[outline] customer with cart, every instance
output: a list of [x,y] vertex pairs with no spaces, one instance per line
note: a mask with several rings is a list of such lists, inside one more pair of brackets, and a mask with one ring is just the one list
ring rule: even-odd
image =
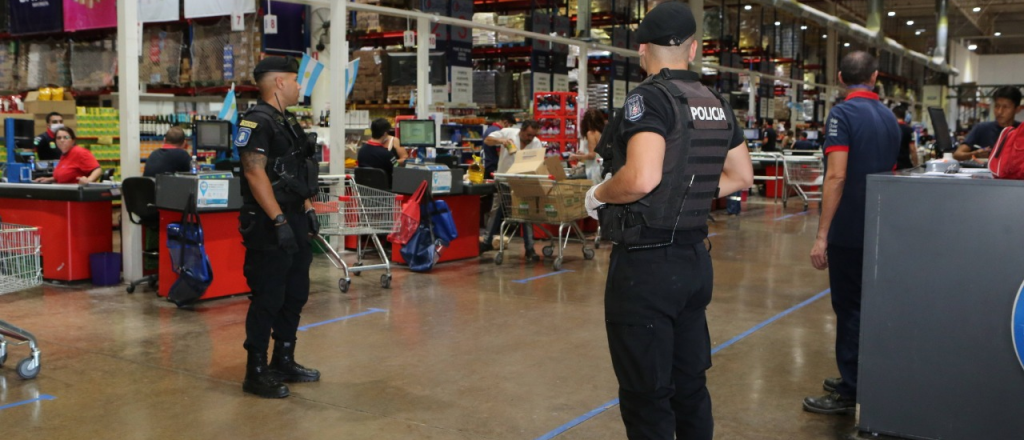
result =
[[[498,162],[497,173],[504,173],[511,168],[515,161],[515,153],[520,150],[539,149],[543,148],[542,143],[536,137],[541,127],[539,122],[532,120],[524,120],[520,128],[505,128],[493,133],[484,139],[484,145],[500,147],[500,157]],[[500,234],[501,226],[504,219],[504,213],[499,203],[495,203],[492,207],[494,214],[488,233],[479,245],[481,254],[494,249],[492,242],[494,236]],[[525,257],[528,261],[535,262],[541,259],[534,249],[534,237],[532,229],[529,225],[523,225],[523,231],[525,251]]]
[[607,128],[618,131],[611,155],[613,177],[587,192],[586,206],[592,217],[600,217],[602,234],[614,242],[605,293],[605,321],[612,362],[618,382],[621,411],[628,439],[713,439],[712,407],[704,373],[711,365],[711,349],[705,310],[711,300],[713,277],[710,255],[704,243],[708,234],[707,219],[711,204],[719,192],[729,194],[752,186],[753,172],[743,133],[728,102],[700,83],[700,74],[687,69],[701,43],[694,37],[696,21],[688,6],[678,2],[664,2],[649,12],[637,29],[641,67],[655,74],[636,87],[626,100],[621,126]]
[[895,116],[872,91],[878,75],[878,61],[867,52],[857,51],[845,56],[840,63],[839,81],[847,87],[848,92],[845,101],[832,108],[826,120],[826,137],[823,150],[826,157],[821,213],[816,239],[810,254],[813,266],[819,270],[828,269],[833,309],[837,316],[836,335],[836,360],[841,377],[825,379],[823,387],[828,393],[823,396],[804,398],[803,407],[806,411],[824,414],[845,414],[853,412],[856,406],[866,198],[866,175],[874,173],[893,171],[900,148],[901,133]]
[[[252,294],[246,321],[246,338],[244,346],[248,353],[243,391],[265,398],[281,398],[289,395],[289,389],[283,382],[310,382],[319,380],[320,373],[296,363],[294,356],[297,329],[302,309],[308,299],[310,282],[309,273],[312,257],[308,236],[319,234],[319,222],[310,200],[317,192],[317,167],[312,159],[315,146],[309,144],[301,126],[286,107],[297,104],[300,92],[297,80],[298,64],[290,57],[268,57],[258,63],[253,72],[262,99],[241,118],[235,142],[241,156],[243,205],[239,214],[240,230],[245,248],[244,274]],[[273,356],[268,367],[267,354],[272,331],[275,342]]]

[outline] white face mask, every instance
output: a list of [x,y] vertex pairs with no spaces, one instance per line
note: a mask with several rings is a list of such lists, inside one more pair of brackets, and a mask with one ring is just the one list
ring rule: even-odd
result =
[[58,129],[63,128],[63,124],[52,124],[50,125],[50,129],[52,132],[56,132]]

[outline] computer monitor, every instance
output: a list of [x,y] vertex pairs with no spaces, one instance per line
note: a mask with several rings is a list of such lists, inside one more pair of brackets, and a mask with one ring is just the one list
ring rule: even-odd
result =
[[814,130],[806,130],[804,132],[808,140],[817,140],[818,138],[818,131]]
[[744,137],[748,140],[759,140],[760,138],[758,129],[745,129],[743,130],[744,134]]
[[941,157],[943,153],[950,152],[954,150],[952,138],[943,109],[938,107],[928,107],[929,117],[932,123],[935,140],[935,151],[938,157]]
[[435,147],[436,143],[436,126],[434,120],[402,120],[398,122],[399,126],[398,130],[400,142],[403,147]]
[[228,121],[195,121],[195,148],[199,150],[231,150],[232,146],[231,135],[231,123]]

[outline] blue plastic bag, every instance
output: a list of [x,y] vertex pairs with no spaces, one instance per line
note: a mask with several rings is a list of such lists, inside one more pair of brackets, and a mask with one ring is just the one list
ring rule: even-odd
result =
[[203,231],[195,205],[195,197],[193,193],[179,223],[172,223],[167,226],[167,246],[172,262],[172,270],[178,274],[178,278],[172,286],[167,298],[179,307],[186,306],[202,297],[213,280],[213,271],[208,257],[205,253]]
[[435,200],[424,204],[426,211],[430,218],[433,227],[433,231],[436,239],[440,240],[443,245],[447,246],[458,237],[457,229],[451,212],[446,202],[442,200]]
[[435,240],[434,235],[429,227],[425,225],[420,225],[410,240],[400,249],[400,253],[411,271],[416,272],[429,272],[437,261],[439,257]]

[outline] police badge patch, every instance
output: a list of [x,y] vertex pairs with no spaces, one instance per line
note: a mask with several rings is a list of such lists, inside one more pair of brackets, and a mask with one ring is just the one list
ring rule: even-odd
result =
[[642,118],[645,110],[643,102],[643,96],[638,94],[634,94],[627,99],[625,106],[625,118],[632,122],[636,122]]
[[241,127],[238,131],[235,141],[236,147],[245,147],[248,143],[251,137],[252,129],[247,127]]

